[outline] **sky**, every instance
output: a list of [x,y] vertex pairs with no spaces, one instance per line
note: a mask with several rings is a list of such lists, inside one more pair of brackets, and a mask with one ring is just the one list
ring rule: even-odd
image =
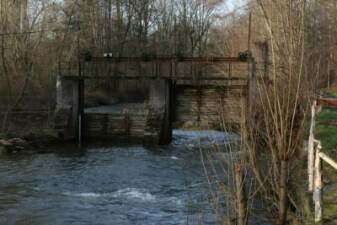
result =
[[237,7],[240,7],[246,3],[246,1],[244,0],[228,0],[227,4],[227,8],[228,6],[229,10],[233,10]]
[[237,8],[239,8],[246,4],[247,1],[245,0],[226,0],[223,5],[219,10],[224,12],[227,13],[231,12]]

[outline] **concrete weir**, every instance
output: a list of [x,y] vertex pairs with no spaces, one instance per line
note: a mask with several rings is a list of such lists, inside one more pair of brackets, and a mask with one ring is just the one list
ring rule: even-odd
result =
[[100,107],[100,109],[90,110],[83,108],[84,96],[84,79],[79,78],[59,77],[57,84],[57,103],[55,117],[55,126],[60,138],[66,140],[79,139],[83,140],[94,139],[107,139],[115,141],[123,140],[141,142],[148,145],[169,144],[172,139],[172,127],[178,128],[191,126],[206,129],[222,129],[230,127],[237,127],[241,123],[249,101],[248,95],[253,96],[249,90],[250,82],[219,86],[212,84],[200,84],[172,83],[171,79],[163,78],[149,79],[149,98],[147,104],[119,104],[111,106]]
[[[116,113],[98,113],[84,114],[83,110],[84,88],[83,80],[79,79],[78,80],[63,78],[59,77],[57,83],[57,103],[55,115],[55,127],[60,138],[67,140],[78,139],[80,134],[83,134],[84,138],[132,138],[143,139],[144,144],[167,144],[171,142],[172,136],[172,132],[170,110],[171,103],[170,99],[171,91],[171,81],[166,79],[151,80],[149,104],[144,110],[132,113],[125,110]],[[83,121],[78,121],[80,117]],[[83,129],[79,132],[80,127]]]

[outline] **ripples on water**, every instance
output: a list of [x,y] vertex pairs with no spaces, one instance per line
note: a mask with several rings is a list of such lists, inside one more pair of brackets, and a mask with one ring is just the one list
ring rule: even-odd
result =
[[[75,147],[67,146],[59,150],[58,154],[50,154],[11,156],[5,159],[0,159],[0,224],[35,225],[45,224],[60,225],[70,224],[77,225],[92,225],[119,224],[123,225],[144,224],[149,225],[168,224],[185,224],[187,214],[200,220],[201,202],[205,200],[198,184],[204,182],[197,146],[201,145],[209,145],[215,142],[208,133],[201,133],[201,140],[200,133],[175,131],[173,143],[166,147],[157,147],[153,150],[142,147],[86,147],[80,150]],[[203,211],[204,224],[214,224],[215,217],[212,210],[206,207]],[[213,132],[212,135],[223,144],[239,137],[225,135],[219,132]]]

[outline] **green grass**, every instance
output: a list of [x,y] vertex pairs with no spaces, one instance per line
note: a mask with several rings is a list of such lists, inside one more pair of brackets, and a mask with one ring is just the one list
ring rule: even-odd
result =
[[337,126],[323,124],[319,122],[316,124],[315,137],[316,139],[320,140],[322,144],[322,151],[330,155],[331,157],[336,156],[337,156]]
[[328,193],[323,193],[323,204],[324,208],[323,211],[324,219],[328,221],[327,222],[323,224],[331,225],[329,224],[336,224],[337,220],[337,193],[336,174],[337,172],[331,168],[327,169],[329,170],[325,169],[323,172],[325,176],[329,176],[329,178],[332,182],[329,189]]
[[324,92],[326,92],[333,96],[335,96],[337,99],[337,89],[325,89]]
[[337,121],[337,109],[331,108],[323,108],[321,112],[317,115],[317,119],[320,120],[333,120]]
[[[322,150],[333,159],[337,161],[337,125],[329,125],[329,121],[337,121],[337,109],[323,108],[321,112],[317,115],[317,119],[315,131],[315,138],[322,142]],[[325,178],[330,181],[329,187],[330,185],[329,191],[323,194],[323,203],[324,211],[323,209],[324,219],[328,221],[324,224],[331,225],[332,224],[336,224],[337,218],[337,201],[336,203],[337,195],[337,171],[325,163],[323,163],[323,173]],[[337,96],[337,90],[336,93]]]
[[317,118],[318,122],[316,124],[315,134],[315,138],[321,141],[322,143],[322,150],[329,155],[334,158],[337,157],[337,125],[329,125],[328,122],[331,121],[337,121],[337,109],[323,108],[321,112],[318,114]]

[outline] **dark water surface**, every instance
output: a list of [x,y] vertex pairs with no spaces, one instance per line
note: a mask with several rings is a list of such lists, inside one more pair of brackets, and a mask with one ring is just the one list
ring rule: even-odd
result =
[[[166,147],[157,147],[152,149],[131,146],[127,147],[85,147],[80,150],[74,146],[65,146],[59,149],[59,153],[53,154],[25,155],[13,155],[0,159],[0,224],[27,224],[38,225],[42,224],[63,225],[103,225],[107,224],[126,225],[140,224],[145,225],[172,224],[185,224],[187,214],[197,219],[201,218],[200,207],[205,199],[199,184],[205,182],[199,157],[200,153],[197,149],[196,144],[199,134],[195,132],[188,132],[174,131],[174,143]],[[210,207],[206,207],[203,211],[204,224],[215,224],[215,217]],[[213,132],[224,143],[236,137]],[[208,139],[205,135],[201,144],[209,145]]]

